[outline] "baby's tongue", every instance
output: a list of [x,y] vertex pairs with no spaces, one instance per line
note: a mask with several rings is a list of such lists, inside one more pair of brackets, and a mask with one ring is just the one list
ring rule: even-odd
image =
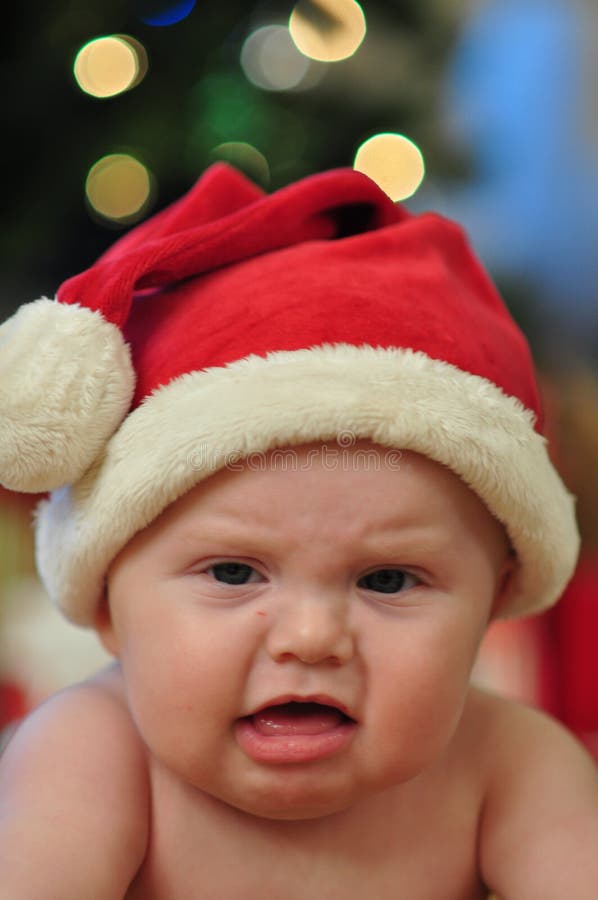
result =
[[304,734],[318,734],[331,730],[341,723],[344,717],[341,712],[334,708],[316,703],[288,703],[268,707],[253,715],[253,723],[257,732],[263,735],[274,735],[278,736]]

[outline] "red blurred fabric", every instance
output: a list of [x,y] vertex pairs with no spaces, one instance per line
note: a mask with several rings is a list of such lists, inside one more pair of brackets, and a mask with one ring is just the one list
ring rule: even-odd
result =
[[543,675],[543,697],[545,708],[581,737],[594,732],[598,735],[598,557],[588,552],[581,556],[577,569],[560,602],[541,618],[550,644],[550,654]]

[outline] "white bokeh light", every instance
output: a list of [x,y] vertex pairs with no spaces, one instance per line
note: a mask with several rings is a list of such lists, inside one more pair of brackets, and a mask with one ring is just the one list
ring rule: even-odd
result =
[[282,25],[267,25],[259,28],[248,36],[243,45],[241,53],[241,64],[246,77],[256,86],[269,91],[280,91],[291,90],[299,86],[308,73],[310,66],[309,60],[299,52],[290,35],[288,28]]

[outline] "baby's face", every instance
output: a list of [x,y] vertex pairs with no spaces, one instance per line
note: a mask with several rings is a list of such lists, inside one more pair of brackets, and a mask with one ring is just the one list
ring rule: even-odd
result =
[[334,466],[313,446],[294,450],[295,471],[265,463],[220,472],[188,493],[127,545],[109,571],[110,620],[101,626],[105,642],[120,657],[132,715],[150,751],[180,779],[238,808],[260,816],[291,819],[314,817],[345,809],[367,794],[407,781],[435,761],[451,741],[462,711],[472,664],[506,568],[507,545],[502,529],[472,492],[451,471],[408,451],[389,466],[386,451],[365,443],[346,451]]

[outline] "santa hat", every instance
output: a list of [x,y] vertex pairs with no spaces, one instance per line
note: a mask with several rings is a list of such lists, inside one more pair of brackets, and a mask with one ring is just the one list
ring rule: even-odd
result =
[[434,214],[413,215],[393,203],[368,177],[348,169],[313,176],[267,196],[229,166],[212,166],[185,197],[128,233],[86,271],[62,284],[55,301],[44,298],[24,306],[0,328],[0,481],[13,490],[53,493],[40,505],[36,526],[38,568],[50,596],[71,620],[90,626],[103,593],[107,567],[128,540],[195,484],[240,457],[274,448],[351,437],[418,452],[450,468],[477,494],[507,530],[518,561],[504,613],[513,615],[542,609],[557,599],[574,569],[579,544],[572,502],[547,455],[531,358],[524,339],[458,226]]

